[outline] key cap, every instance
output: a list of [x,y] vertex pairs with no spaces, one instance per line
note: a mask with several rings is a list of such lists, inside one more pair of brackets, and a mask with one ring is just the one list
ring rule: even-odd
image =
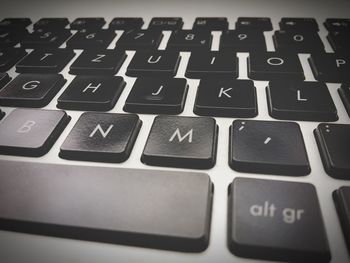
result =
[[117,73],[122,65],[126,58],[126,54],[124,51],[106,50],[101,50],[99,51],[84,51],[73,63],[70,67],[69,74],[80,75],[113,75]]
[[201,79],[198,89],[194,107],[194,113],[198,115],[205,116],[228,117],[238,118],[242,117],[247,118],[256,116],[258,112],[257,107],[256,91],[253,82],[249,80],[236,80],[219,78]]
[[228,241],[229,247],[232,253],[238,256],[249,258],[294,262],[329,262],[331,258],[329,246],[315,187],[308,183],[301,183],[272,180],[253,179],[245,178],[235,178],[229,188],[228,215]]
[[350,147],[349,149],[350,141],[349,135],[350,133],[350,125],[340,124],[333,124],[323,123],[318,125],[317,129],[314,130],[314,133],[318,147],[325,170],[327,174],[334,178],[341,179],[350,180]]
[[284,78],[305,79],[302,67],[297,54],[291,54],[288,52],[253,52],[253,51],[249,53],[248,62],[248,74],[249,78],[256,80],[286,79]]
[[231,52],[222,52],[213,51],[215,52],[202,51],[192,52],[187,66],[186,73],[186,77],[191,78],[198,78],[221,77],[227,77],[238,78],[238,59],[235,53]]
[[59,30],[57,29],[53,31],[45,29],[39,29],[28,35],[21,41],[21,47],[24,48],[30,49],[47,48],[57,48],[60,46],[72,35],[69,30],[61,29]]
[[338,53],[337,54],[333,53],[325,53],[321,54],[312,54],[308,60],[315,78],[320,81],[327,82],[331,82],[338,83],[345,82],[350,80],[349,72],[350,68],[350,59],[349,55],[342,54]]
[[[8,161],[0,161],[0,165],[3,171],[0,175],[0,191],[3,197],[0,201],[1,212],[0,219],[2,229],[71,238],[128,245],[180,251],[197,252],[205,250],[209,243],[210,226],[212,206],[213,186],[208,175],[200,173],[167,171],[153,171],[149,170],[99,167],[55,165],[36,163],[19,163]],[[17,207],[22,209],[12,209]]]
[[27,36],[28,35],[28,31],[26,30],[19,29],[14,31],[8,30],[0,30],[0,47],[5,48],[9,48],[13,47],[19,43],[19,42],[24,40]]
[[315,19],[313,18],[293,18],[287,17],[289,18],[282,18],[280,22],[279,23],[280,29],[283,31],[297,31],[302,32],[302,31],[310,33],[319,31],[318,25]]
[[199,31],[187,30],[180,30],[182,31],[177,31],[172,34],[169,40],[167,45],[167,49],[169,49],[181,51],[191,51],[201,49],[207,50],[209,51],[211,47],[212,41],[212,36],[210,31],[203,30]]
[[228,29],[228,22],[226,17],[197,17],[193,25],[193,30],[196,31],[202,30],[213,31],[227,31]]
[[16,65],[16,72],[21,73],[57,73],[63,70],[63,69],[74,56],[76,54],[72,50],[68,49],[47,49],[43,50],[35,50],[33,51],[23,59]]
[[42,18],[36,22],[33,26],[34,30],[42,29],[49,30],[60,30],[66,28],[67,25],[69,25],[69,20],[66,18]]
[[148,27],[149,30],[179,30],[182,28],[183,24],[182,18],[180,17],[154,17],[150,22],[149,26]]
[[0,73],[0,91],[11,79],[7,73]]
[[9,70],[11,68],[21,59],[25,56],[27,55],[27,53],[24,49],[16,48],[5,48],[0,50],[0,72],[5,72]]
[[341,52],[347,52],[347,49],[350,44],[350,40],[349,33],[347,32],[337,31],[333,31],[328,33],[327,38],[334,51],[338,53]]
[[320,82],[284,81],[282,80],[271,80],[266,90],[268,103],[269,113],[271,117],[278,119],[312,121],[334,121],[338,120],[337,110],[327,87],[324,83]]
[[117,41],[116,45],[116,49],[135,50],[153,49],[157,49],[163,37],[163,33],[157,30],[156,31],[146,30],[133,30],[125,32],[124,32],[120,39]]
[[45,155],[48,152],[68,123],[70,118],[64,111],[56,110],[28,109],[15,109],[0,123],[0,150],[1,154],[25,156],[31,156],[36,157]]
[[68,48],[77,49],[103,49],[108,47],[108,46],[116,36],[117,35],[114,30],[106,29],[100,29],[96,30],[91,30],[89,31],[85,30],[81,30],[79,31],[70,38],[66,43],[66,44]]
[[109,29],[116,30],[127,30],[125,31],[133,30],[137,30],[141,29],[141,28],[144,23],[143,19],[136,17],[138,18],[131,17],[133,18],[127,17],[129,18],[115,18],[111,21],[109,25]]
[[12,107],[31,107],[38,108],[46,106],[63,86],[66,81],[62,75],[56,74],[20,74],[10,83],[0,91],[0,105]]
[[0,23],[0,30],[9,30],[7,29],[14,30],[23,29],[30,25],[31,24],[31,20],[28,18],[5,18],[7,19],[3,19]]
[[155,118],[149,135],[141,158],[141,162],[150,165],[191,168],[200,169],[208,169],[214,167],[216,160],[216,154],[218,127],[214,119],[207,117],[187,117],[167,116],[163,115]]
[[247,29],[251,29],[261,31],[271,31],[272,29],[272,24],[270,18],[262,17],[239,17],[235,25],[235,28],[244,30]]
[[3,112],[0,108],[0,120],[5,116],[5,112]]
[[164,76],[169,77],[175,76],[179,65],[180,59],[179,52],[171,51],[161,51],[145,52],[137,51],[135,54],[128,67],[126,73],[127,76],[137,77],[141,76],[156,77]]
[[350,251],[350,230],[349,232],[350,226],[350,187],[348,186],[343,186],[333,192],[333,197],[337,211],[343,231],[344,236],[347,244],[348,251]]
[[230,139],[229,162],[231,168],[237,171],[243,172],[282,175],[295,176],[301,176],[309,174],[311,170],[306,152],[304,143],[300,128],[297,123],[289,122],[263,121],[241,120],[235,120],[230,128]]
[[128,159],[141,126],[142,122],[137,115],[129,114],[101,113],[92,113],[83,113],[60,148],[59,156],[64,159],[90,161],[106,162],[117,163],[122,162]]
[[298,31],[294,31],[290,30],[288,31],[275,31],[273,38],[274,43],[276,50],[281,51],[289,52],[293,51],[297,53],[303,53],[320,52],[318,53],[324,52],[324,45],[317,32],[303,31],[304,30]]
[[340,86],[342,87],[338,89],[338,92],[344,105],[347,112],[350,117],[350,83],[344,83]]
[[260,50],[266,53],[266,47],[265,38],[262,31],[255,30],[239,29],[241,30],[230,30],[222,33],[220,41],[220,50],[228,50],[228,49],[239,52],[248,52],[256,50]]
[[343,19],[327,18],[324,24],[327,30],[330,31],[338,31],[349,32],[350,30],[350,19]]
[[166,78],[137,78],[137,79],[125,103],[123,110],[127,112],[140,113],[167,114],[178,114],[183,111],[187,93],[188,87],[186,79],[172,78],[164,79]]
[[105,23],[106,23],[104,18],[94,18],[88,17],[90,18],[78,18],[73,21],[70,25],[70,29],[73,30],[79,30],[79,31],[84,29],[90,31],[98,30],[102,28]]
[[107,111],[112,109],[116,103],[121,93],[125,86],[125,83],[122,77],[108,76],[78,76],[74,78],[74,79],[58,99],[57,102],[57,107],[63,109],[87,111],[91,110],[102,111]]

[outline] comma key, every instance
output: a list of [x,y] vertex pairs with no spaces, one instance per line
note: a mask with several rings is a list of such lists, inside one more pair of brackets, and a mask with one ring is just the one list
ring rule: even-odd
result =
[[241,178],[237,178],[232,183],[229,188],[228,244],[231,252],[238,256],[260,259],[294,262],[329,262],[331,258],[323,221],[315,188],[313,185],[305,183],[285,182],[281,181]]

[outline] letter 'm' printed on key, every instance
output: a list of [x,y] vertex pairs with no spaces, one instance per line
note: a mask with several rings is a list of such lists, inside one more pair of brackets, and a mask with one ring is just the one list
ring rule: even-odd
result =
[[176,136],[179,142],[182,142],[187,136],[188,138],[188,142],[191,143],[192,143],[193,133],[193,129],[189,130],[183,137],[181,134],[179,128],[177,128],[175,132],[173,134],[169,140],[169,142],[172,142],[175,138]]

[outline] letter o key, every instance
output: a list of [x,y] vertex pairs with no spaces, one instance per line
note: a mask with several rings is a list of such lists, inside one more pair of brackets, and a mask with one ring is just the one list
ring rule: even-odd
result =
[[276,66],[282,65],[284,62],[284,60],[280,58],[276,57],[272,57],[268,59],[267,62],[269,65]]

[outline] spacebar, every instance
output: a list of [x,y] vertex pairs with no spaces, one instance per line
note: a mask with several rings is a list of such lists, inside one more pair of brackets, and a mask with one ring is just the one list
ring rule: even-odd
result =
[[212,203],[213,187],[209,177],[201,173],[162,171],[82,166],[44,164],[8,161],[0,161],[0,228],[6,230],[94,241],[171,250],[195,252],[203,251],[208,245]]

